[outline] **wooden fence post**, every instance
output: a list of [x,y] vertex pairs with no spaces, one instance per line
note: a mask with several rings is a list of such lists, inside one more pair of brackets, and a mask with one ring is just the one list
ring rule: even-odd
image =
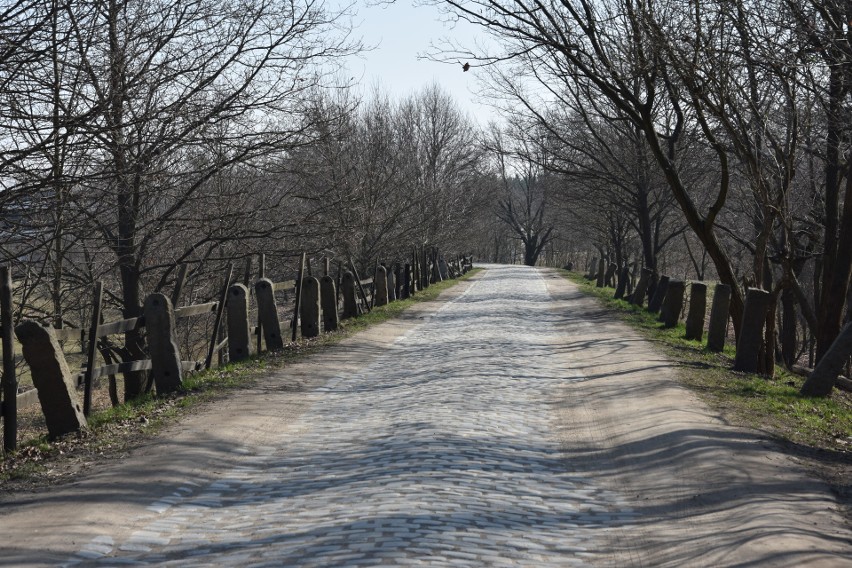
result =
[[2,266],[0,270],[0,319],[2,319],[2,355],[3,359],[2,372],[2,410],[4,430],[3,448],[5,452],[10,452],[15,450],[17,446],[17,383],[14,355],[12,287],[11,269],[7,266]]
[[33,383],[37,390],[39,399],[48,429],[49,436],[53,438],[86,428],[87,424],[76,390],[76,385],[72,377],[63,353],[52,327],[44,327],[35,321],[27,320],[18,325],[15,330],[18,339],[21,344],[23,355],[31,371]]
[[[369,312],[371,311],[370,304],[368,301],[364,290],[359,275],[352,259],[350,258],[349,262],[352,273],[354,277],[355,283],[358,291],[364,304],[366,310]],[[374,290],[373,297],[375,297],[375,282],[374,285]]]
[[217,350],[222,320],[228,295],[228,291],[233,273],[233,263],[229,263],[224,282],[220,294],[215,318],[209,346],[207,356],[205,360],[205,369],[211,369],[213,357]]
[[95,285],[93,298],[92,317],[89,329],[88,338],[86,368],[84,372],[84,415],[88,416],[91,410],[91,401],[93,385],[93,380],[92,376],[95,366],[95,359],[97,351],[98,337],[98,327],[101,323],[102,315],[103,293],[103,281],[98,281]]
[[246,359],[251,356],[251,334],[249,320],[249,292],[247,287],[240,283],[230,286],[228,291],[227,312],[228,344],[229,361],[234,362]]
[[296,281],[295,300],[295,304],[292,325],[292,332],[291,341],[295,342],[297,338],[298,328],[298,321],[300,314],[302,290],[302,285],[305,272],[306,258],[306,252],[301,254],[298,273]]
[[255,284],[255,291],[258,313],[258,320],[263,329],[263,335],[266,348],[270,351],[279,350],[283,348],[283,343],[272,281],[266,278],[258,280]]
[[339,323],[337,296],[336,288],[334,278],[326,273],[320,280],[320,294],[323,324],[323,331],[328,332],[338,329]]
[[175,307],[178,305],[180,297],[186,282],[188,270],[188,265],[185,263],[180,265],[174,289],[171,298],[172,306]]
[[155,293],[148,296],[144,303],[143,311],[145,318],[145,327],[147,331],[151,362],[151,372],[158,395],[168,394],[180,390],[182,386],[182,369],[179,349],[175,333],[175,319],[174,310],[168,297],[159,293]]

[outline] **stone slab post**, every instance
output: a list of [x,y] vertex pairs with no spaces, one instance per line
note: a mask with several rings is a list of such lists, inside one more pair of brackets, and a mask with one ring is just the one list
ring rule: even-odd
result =
[[678,280],[668,280],[667,290],[661,311],[662,319],[665,328],[672,328],[676,326],[679,320],[683,304],[685,289],[685,282]]
[[731,293],[731,286],[724,284],[717,284],[715,288],[708,327],[707,346],[708,350],[715,352],[721,352],[724,348],[727,331]]
[[643,269],[632,298],[631,303],[638,306],[642,306],[643,305],[648,286],[653,275],[652,271],[648,268],[643,268]]
[[596,279],[598,263],[598,257],[593,257],[589,266],[589,270],[585,277],[589,280],[594,280]]
[[837,378],[840,374],[845,363],[852,354],[852,323],[847,323],[842,329],[829,348],[819,361],[817,365],[806,381],[802,388],[802,394],[814,396],[825,396],[829,395]]
[[320,333],[320,313],[321,309],[320,288],[320,283],[318,279],[314,277],[309,276],[302,279],[302,301],[300,307],[301,331],[302,337],[307,338],[317,337]]
[[707,287],[705,283],[701,282],[692,282],[690,288],[690,297],[689,310],[686,321],[686,339],[701,341],[703,337],[704,324],[706,309],[706,297]]
[[438,283],[443,281],[442,274],[440,270],[440,263],[439,263],[437,251],[434,251],[431,255],[431,283]]
[[264,339],[267,350],[271,351],[283,349],[284,344],[279,320],[277,306],[274,294],[273,282],[267,278],[261,278],[255,284],[255,291],[258,313],[258,319],[259,323],[262,327]]
[[670,280],[670,276],[663,275],[658,282],[653,295],[646,310],[651,313],[656,313],[660,311],[667,292]]
[[52,327],[43,327],[35,321],[25,320],[14,329],[21,347],[24,358],[30,367],[32,378],[47,425],[49,437],[53,439],[65,434],[79,431],[87,427],[87,422],[83,412],[82,404],[76,392],[76,388],[62,350],[57,340]]
[[412,279],[411,264],[405,264],[403,271],[403,281],[401,289],[401,299],[406,299],[410,297],[412,292],[411,288],[412,284]]
[[228,348],[229,361],[234,362],[246,359],[251,356],[251,336],[249,320],[249,292],[247,287],[240,283],[229,286],[227,297],[227,314]]
[[323,326],[323,331],[328,332],[333,331],[338,329],[339,319],[335,281],[332,276],[327,275],[320,278],[320,292]]
[[771,295],[767,291],[757,288],[748,288],[747,290],[742,323],[737,343],[734,365],[734,370],[744,372],[757,372],[759,367],[759,355],[763,340],[763,329]]
[[358,311],[356,291],[356,284],[354,276],[351,271],[347,271],[342,275],[341,284],[341,293],[343,300],[343,312],[341,315],[341,320],[358,316]]
[[627,286],[629,279],[629,267],[626,263],[619,274],[618,283],[614,296],[615,299],[623,299],[626,292]]
[[605,282],[605,260],[606,259],[602,258],[598,261],[598,265],[596,275],[596,287],[600,288],[604,286]]
[[396,280],[394,272],[392,268],[386,269],[387,273],[387,280],[386,284],[388,292],[388,302],[392,302],[397,299],[396,292]]
[[615,283],[615,276],[618,269],[618,265],[614,263],[610,263],[605,276],[605,280],[604,285],[610,287],[614,287]]
[[143,310],[148,338],[149,349],[152,367],[151,372],[158,396],[178,391],[182,388],[182,371],[180,354],[175,332],[175,320],[173,307],[168,297],[163,294],[157,293],[148,296],[144,303]]
[[385,306],[388,302],[387,269],[383,266],[379,265],[376,270],[374,280],[375,306]]

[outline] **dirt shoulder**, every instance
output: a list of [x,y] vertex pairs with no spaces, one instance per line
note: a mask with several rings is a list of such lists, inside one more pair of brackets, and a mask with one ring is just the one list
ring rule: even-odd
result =
[[781,566],[822,565],[852,565],[846,555],[852,542],[852,535],[842,507],[824,482],[766,433],[743,428],[680,384],[679,363],[663,354],[648,341],[555,271],[542,271],[557,311],[563,315],[565,333],[560,342],[567,371],[577,379],[566,383],[558,408],[568,459],[583,471],[596,472],[612,489],[632,498],[638,517],[649,519],[612,533],[612,548],[628,566],[640,557],[648,565],[747,565],[751,562]]

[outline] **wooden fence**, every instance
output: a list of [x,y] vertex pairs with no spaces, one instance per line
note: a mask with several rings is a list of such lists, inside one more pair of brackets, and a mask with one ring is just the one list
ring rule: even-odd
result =
[[[76,430],[92,410],[92,392],[99,379],[109,377],[114,388],[116,375],[137,372],[150,372],[157,395],[180,390],[185,373],[211,368],[217,358],[219,362],[242,360],[256,353],[284,348],[284,334],[295,342],[301,328],[303,337],[335,329],[338,312],[342,307],[341,318],[354,317],[388,301],[408,297],[432,283],[463,274],[472,267],[469,259],[460,257],[447,263],[434,248],[413,250],[410,262],[398,263],[389,269],[377,263],[374,277],[362,279],[351,260],[338,264],[336,278],[330,274],[330,260],[323,262],[320,279],[315,279],[306,255],[302,254],[296,279],[274,282],[266,278],[265,257],[261,255],[258,277],[251,290],[247,285],[251,278],[249,267],[242,283],[234,283],[233,265],[228,266],[217,301],[174,308],[180,298],[187,274],[186,265],[181,266],[172,295],[152,294],[145,300],[142,317],[103,322],[103,282],[95,283],[91,321],[88,329],[44,327],[53,344],[63,340],[75,340],[86,346],[86,359],[81,370],[67,377],[51,378],[51,389],[62,390],[65,383],[70,384],[67,403],[73,407],[78,397],[82,396],[82,410],[76,420],[57,425],[48,415],[50,410],[35,388],[19,393],[15,372],[12,313],[12,283],[9,268],[0,268],[0,306],[2,313],[3,372],[1,413],[3,417],[5,452],[16,449],[18,411],[41,402],[51,437]],[[178,321],[209,314],[215,314],[203,360],[182,360],[175,336],[175,325]],[[116,349],[109,338],[143,329],[147,332],[148,357],[135,360],[119,360],[116,352],[126,353],[127,349]],[[60,359],[67,369],[62,349],[53,348],[48,356]],[[249,324],[253,298],[257,324]],[[34,374],[37,368],[27,360]],[[306,304],[304,294],[311,296]],[[98,365],[98,354],[104,364]]]

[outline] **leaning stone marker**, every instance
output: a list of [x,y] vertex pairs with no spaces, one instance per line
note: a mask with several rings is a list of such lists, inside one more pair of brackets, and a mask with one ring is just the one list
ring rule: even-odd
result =
[[672,328],[676,326],[679,320],[683,304],[685,288],[685,282],[678,280],[669,280],[666,293],[661,312],[663,324],[665,328]]
[[770,293],[764,290],[756,288],[748,288],[745,302],[743,318],[738,339],[734,364],[734,370],[744,372],[758,372],[758,367],[760,350],[763,343],[763,330],[770,299]]
[[647,289],[653,274],[651,270],[643,267],[642,272],[632,297],[631,303],[638,306],[643,306],[645,296],[647,292]]
[[179,349],[175,333],[175,321],[174,312],[170,299],[162,293],[156,293],[148,296],[144,303],[143,310],[148,337],[149,349],[152,367],[151,372],[158,395],[176,392],[182,388],[182,370]]
[[703,336],[703,332],[706,308],[706,295],[707,285],[701,282],[693,282],[690,287],[690,299],[689,310],[686,322],[686,339],[701,341]]
[[598,262],[598,258],[594,257],[590,264],[589,271],[586,276],[586,279],[591,280],[595,280],[596,278]]
[[731,287],[726,284],[717,284],[715,288],[708,328],[707,346],[708,350],[715,352],[721,352],[724,348],[729,316],[729,311],[731,292]]
[[611,287],[615,287],[615,279],[616,273],[618,269],[618,265],[615,263],[610,263],[607,270],[605,278],[605,286]]
[[258,314],[258,319],[263,331],[263,337],[267,351],[273,351],[283,349],[284,344],[279,320],[276,301],[274,295],[274,289],[273,282],[267,278],[261,278],[255,284],[255,291]]
[[302,337],[307,338],[317,337],[320,333],[320,284],[318,279],[309,276],[302,279],[302,299],[300,307],[301,331]]
[[240,282],[229,287],[227,298],[227,314],[228,348],[229,361],[233,362],[247,359],[251,354],[251,335],[248,317],[249,313],[249,295],[248,288]]
[[626,291],[627,286],[629,279],[629,267],[626,263],[619,273],[618,284],[614,296],[615,299],[620,299],[624,298]]
[[51,327],[44,327],[35,321],[27,320],[15,327],[15,332],[22,349],[23,356],[31,370],[32,378],[47,425],[49,437],[52,439],[65,434],[85,429],[87,425],[71,374],[61,348]]
[[658,282],[653,295],[648,305],[647,311],[653,313],[657,313],[661,308],[668,289],[668,285],[670,280],[670,276],[663,275]]
[[852,323],[847,323],[842,329],[829,348],[819,361],[816,367],[806,381],[802,388],[802,393],[811,396],[828,396],[844,365],[852,355]]
[[343,299],[343,312],[341,316],[342,319],[352,318],[358,316],[358,308],[356,294],[356,284],[354,276],[351,272],[348,271],[343,274],[341,281],[341,292]]
[[383,306],[389,303],[388,302],[387,269],[383,266],[379,265],[376,270],[374,281],[375,305],[378,306]]
[[339,319],[336,289],[334,278],[326,274],[320,280],[320,293],[322,313],[323,330],[329,332],[338,329]]

